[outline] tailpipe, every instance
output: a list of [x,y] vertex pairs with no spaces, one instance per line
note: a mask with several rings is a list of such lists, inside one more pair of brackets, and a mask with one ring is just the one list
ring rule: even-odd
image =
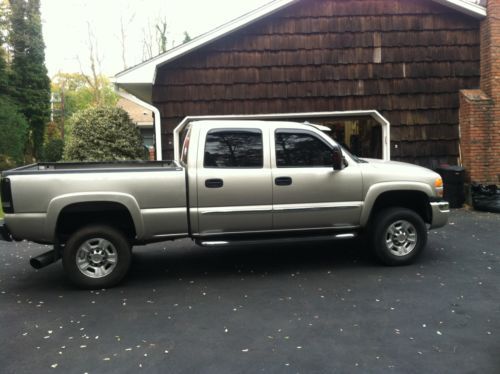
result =
[[30,264],[33,268],[38,269],[40,269],[49,265],[57,261],[60,257],[58,253],[59,252],[54,249],[50,251],[49,251],[38,256],[30,259]]

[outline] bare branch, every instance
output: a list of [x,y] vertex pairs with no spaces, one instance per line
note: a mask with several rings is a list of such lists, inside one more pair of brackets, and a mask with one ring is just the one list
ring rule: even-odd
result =
[[128,19],[125,25],[123,17],[124,16],[120,17],[120,41],[122,52],[122,56],[121,54],[122,59],[123,67],[124,70],[128,68],[128,66],[126,60],[126,46],[127,48],[126,37],[127,36],[126,29],[127,25],[131,24],[133,21],[135,17],[135,13],[133,13]]
[[143,38],[142,44],[143,50],[143,60],[145,60],[149,59],[153,57],[153,35],[151,29],[151,24],[149,19],[148,18],[147,24],[147,28],[142,28]]

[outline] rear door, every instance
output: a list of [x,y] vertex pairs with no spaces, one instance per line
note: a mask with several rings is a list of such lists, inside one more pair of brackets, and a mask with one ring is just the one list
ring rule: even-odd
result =
[[359,225],[360,214],[361,210],[362,180],[360,170],[355,163],[351,163],[341,170],[333,170],[332,163],[332,145],[315,132],[301,129],[276,129],[273,133],[272,161],[273,167],[273,205],[274,229],[284,230],[350,228]]
[[272,229],[272,185],[269,149],[269,130],[263,131],[257,128],[234,128],[223,127],[200,130],[198,154],[197,174],[198,216],[199,232],[203,235],[267,231]]

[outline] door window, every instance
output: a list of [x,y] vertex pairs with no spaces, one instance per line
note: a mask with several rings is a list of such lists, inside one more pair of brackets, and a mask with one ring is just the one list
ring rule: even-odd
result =
[[262,134],[260,130],[247,129],[243,130],[223,129],[215,129],[208,132],[205,145],[204,154],[204,168],[263,168],[263,147]]
[[331,167],[332,163],[332,154],[331,147],[312,133],[296,131],[284,131],[279,130],[275,132],[276,161],[277,167]]

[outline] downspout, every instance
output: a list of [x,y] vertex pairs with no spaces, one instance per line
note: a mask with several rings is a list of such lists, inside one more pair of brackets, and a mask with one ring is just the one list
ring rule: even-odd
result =
[[125,91],[121,90],[116,90],[117,94],[126,99],[146,108],[146,109],[151,110],[154,114],[154,122],[156,154],[156,160],[161,162],[162,158],[161,127],[161,115],[159,110],[154,106],[146,102],[139,99],[135,96]]

